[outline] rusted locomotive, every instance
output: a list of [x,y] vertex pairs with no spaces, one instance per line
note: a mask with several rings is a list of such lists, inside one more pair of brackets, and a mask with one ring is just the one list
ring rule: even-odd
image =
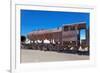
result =
[[[27,38],[31,41],[30,43],[32,47],[32,49],[48,50],[59,51],[67,51],[67,52],[71,50],[71,52],[75,51],[74,52],[78,51],[79,47],[82,46],[87,47],[89,50],[89,34],[87,30],[86,24],[85,22],[81,22],[79,23],[69,24],[65,24],[60,27],[55,29],[45,30],[33,31],[29,33],[28,32]],[[86,32],[85,36],[86,34],[86,40],[85,38],[84,44],[80,43],[81,39],[80,41],[80,30],[83,30],[81,29],[85,29],[85,34]],[[44,43],[44,40],[48,40],[51,42],[49,43]],[[38,40],[42,42],[40,44],[38,41]]]

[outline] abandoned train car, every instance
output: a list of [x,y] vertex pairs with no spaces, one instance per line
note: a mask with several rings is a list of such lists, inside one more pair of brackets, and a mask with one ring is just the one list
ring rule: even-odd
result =
[[[69,24],[65,24],[60,27],[55,29],[45,30],[31,31],[33,32],[28,33],[27,38],[31,41],[32,47],[33,49],[48,50],[55,50],[59,51],[64,50],[68,50],[68,48],[75,49],[73,50],[78,50],[80,46],[81,46],[85,47],[84,46],[89,48],[89,32],[88,34],[89,29],[87,32],[87,27],[85,22],[78,22],[80,23]],[[84,44],[82,44],[82,42],[80,44],[80,41],[83,41],[81,40],[80,39],[80,30],[81,30],[84,29],[85,31],[86,40],[85,38],[84,40]],[[51,42],[48,44],[44,43],[44,40],[48,40]],[[38,40],[42,41],[40,42],[42,43],[38,43]],[[73,47],[75,48],[70,48]]]

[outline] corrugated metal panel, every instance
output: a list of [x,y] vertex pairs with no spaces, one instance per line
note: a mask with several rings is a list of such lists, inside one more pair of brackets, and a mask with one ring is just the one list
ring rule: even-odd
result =
[[62,32],[62,41],[77,41],[77,31],[65,31],[67,32]]

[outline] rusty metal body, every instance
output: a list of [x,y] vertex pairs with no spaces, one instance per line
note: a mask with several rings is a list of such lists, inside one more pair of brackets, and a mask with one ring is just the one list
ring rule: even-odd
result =
[[[45,45],[44,40],[49,40],[50,42],[49,46],[52,45],[51,47],[56,48],[61,50],[62,46],[63,47],[63,51],[66,46],[67,48],[73,46],[78,48],[80,45],[80,30],[82,29],[86,29],[86,23],[84,22],[79,22],[81,23],[69,24],[70,25],[66,24],[68,25],[65,24],[58,29],[44,30],[35,31],[31,32],[27,35],[28,39],[34,42],[35,41],[40,40],[43,42],[41,43],[48,47],[48,45]],[[53,44],[53,40],[55,43],[56,44]]]

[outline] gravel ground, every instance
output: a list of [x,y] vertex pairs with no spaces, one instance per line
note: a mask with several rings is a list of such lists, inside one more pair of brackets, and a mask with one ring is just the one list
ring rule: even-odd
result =
[[60,53],[51,51],[47,51],[33,50],[25,49],[21,49],[21,63],[26,63],[39,62],[47,62],[58,61],[62,61],[75,60],[88,60],[89,58],[89,56],[83,55],[72,54],[64,53]]

